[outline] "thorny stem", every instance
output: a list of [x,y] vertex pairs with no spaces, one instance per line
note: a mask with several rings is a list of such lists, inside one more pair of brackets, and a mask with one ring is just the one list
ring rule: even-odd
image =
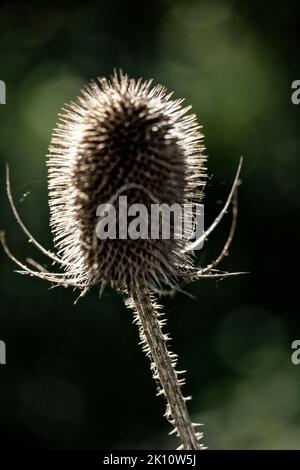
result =
[[163,321],[158,317],[162,315],[158,311],[153,296],[148,292],[147,288],[140,286],[136,286],[131,292],[131,297],[130,306],[135,310],[136,316],[135,320],[138,324],[141,341],[143,345],[143,349],[152,361],[153,378],[158,382],[159,395],[164,394],[167,401],[167,406],[166,417],[172,424],[181,442],[179,449],[190,450],[198,450],[204,446],[198,443],[203,434],[195,432],[195,428],[196,424],[192,424],[186,404],[187,399],[183,395],[181,389],[182,380],[179,380],[175,368],[175,360],[177,356],[169,352],[167,346],[168,336],[162,332]]

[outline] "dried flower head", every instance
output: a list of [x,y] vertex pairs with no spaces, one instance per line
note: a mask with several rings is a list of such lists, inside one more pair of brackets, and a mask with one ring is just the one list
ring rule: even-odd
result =
[[99,205],[116,200],[119,195],[126,194],[129,205],[142,203],[147,207],[155,201],[170,206],[175,203],[182,205],[201,200],[205,179],[205,158],[203,154],[202,136],[195,115],[186,115],[190,108],[182,106],[182,100],[173,100],[162,86],[151,87],[151,81],[134,80],[121,73],[110,80],[104,79],[91,83],[83,89],[77,103],[71,103],[60,117],[60,121],[53,134],[48,162],[49,172],[49,196],[51,215],[51,225],[59,255],[66,265],[66,279],[88,286],[113,282],[123,286],[128,286],[140,282],[150,287],[160,288],[164,283],[172,287],[189,264],[189,255],[183,251],[187,240],[173,237],[169,239],[113,239],[100,240],[95,233],[96,210]]
[[114,203],[120,195],[126,194],[129,206],[141,202],[146,207],[154,202],[170,206],[174,204],[191,204],[202,200],[206,174],[203,138],[196,116],[187,114],[191,107],[182,107],[183,100],[173,100],[162,85],[152,86],[152,81],[135,80],[120,72],[109,79],[99,78],[98,82],[93,81],[81,91],[76,103],[72,102],[64,109],[51,140],[48,158],[50,221],[57,252],[53,253],[43,247],[32,235],[22,221],[14,203],[10,187],[9,170],[7,166],[7,190],[8,198],[17,221],[31,242],[45,255],[62,268],[64,272],[50,272],[31,259],[27,260],[36,270],[16,259],[7,248],[4,232],[0,232],[0,239],[7,254],[22,269],[21,273],[37,277],[64,286],[71,286],[82,290],[82,295],[94,285],[102,287],[107,283],[126,290],[140,283],[161,294],[171,293],[179,289],[180,280],[186,282],[206,277],[215,278],[241,274],[223,272],[215,269],[227,253],[235,230],[237,211],[237,187],[242,164],[241,160],[230,192],[223,208],[213,223],[200,238],[204,241],[221,221],[229,206],[233,201],[233,218],[230,232],[221,254],[205,268],[195,268],[191,262],[191,253],[200,240],[189,243],[189,232],[184,232],[182,237],[176,238],[177,226],[172,227],[170,239],[112,239],[101,240],[96,235],[97,207],[102,203]]

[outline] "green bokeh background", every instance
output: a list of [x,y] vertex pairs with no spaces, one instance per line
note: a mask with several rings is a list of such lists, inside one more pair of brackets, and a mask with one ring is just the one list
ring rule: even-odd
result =
[[[300,108],[291,103],[291,82],[300,78],[299,41],[299,2],[219,0],[113,0],[101,1],[72,2],[69,6],[28,2],[21,5],[3,2],[0,8],[0,78],[7,84],[7,105],[0,105],[0,221],[15,254],[23,260],[29,256],[48,264],[28,242],[14,220],[5,195],[5,161],[10,164],[13,192],[24,221],[44,246],[52,247],[47,199],[47,178],[45,157],[57,114],[65,102],[76,97],[81,87],[91,78],[112,73],[114,67],[124,69],[133,77],[153,78],[190,102],[204,127],[209,177],[205,200],[206,224],[212,221],[226,198],[241,154],[245,157],[239,200],[240,206],[238,228],[229,256],[223,264],[223,269],[251,271],[250,275],[216,282],[205,280],[186,287],[196,300],[179,293],[174,299],[163,299],[174,350],[180,355],[179,368],[188,370],[185,393],[194,395],[189,405],[193,420],[204,422],[205,442],[211,449],[300,449],[300,367],[291,364],[291,342],[300,337],[298,255],[299,233]],[[62,288],[49,289],[47,283],[15,274],[13,264],[0,252],[1,299],[0,308],[0,338],[7,344],[7,365],[0,367],[0,448],[112,448],[135,449],[176,448],[175,438],[168,437],[169,425],[162,417],[165,404],[157,397],[147,362],[138,345],[137,328],[132,325],[132,315],[118,295],[108,289],[100,300],[96,289],[74,306],[76,293]],[[218,253],[226,237],[230,220],[226,219],[199,254],[199,264],[205,265]]]

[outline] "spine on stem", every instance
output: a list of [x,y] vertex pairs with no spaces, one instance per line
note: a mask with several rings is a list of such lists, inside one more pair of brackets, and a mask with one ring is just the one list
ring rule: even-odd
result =
[[134,322],[138,324],[141,343],[144,351],[151,361],[151,369],[158,388],[158,395],[164,395],[167,402],[167,407],[165,415],[174,428],[171,433],[176,433],[180,441],[179,450],[197,450],[205,447],[199,443],[203,433],[196,432],[195,428],[198,424],[192,423],[187,407],[186,402],[191,398],[183,396],[181,387],[184,383],[184,379],[179,379],[178,375],[180,372],[176,371],[177,357],[174,353],[169,352],[167,344],[170,338],[167,334],[163,333],[162,328],[165,324],[166,320],[162,318],[162,314],[152,294],[143,286],[138,285],[131,289],[131,296],[128,302],[128,306],[132,308],[135,315]]

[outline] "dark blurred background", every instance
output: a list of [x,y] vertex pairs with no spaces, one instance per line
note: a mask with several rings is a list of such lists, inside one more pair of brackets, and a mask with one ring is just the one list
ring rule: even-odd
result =
[[[92,2],[88,1],[43,5],[39,2],[2,3],[0,9],[0,78],[7,84],[7,104],[0,106],[0,164],[1,223],[13,252],[23,260],[29,255],[48,265],[28,242],[13,218],[5,193],[5,161],[10,164],[13,193],[25,223],[44,246],[52,247],[47,200],[47,178],[45,157],[57,114],[64,103],[75,98],[82,86],[91,78],[112,73],[114,67],[124,69],[133,77],[153,78],[192,104],[204,128],[209,177],[205,200],[206,225],[214,219],[229,191],[240,155],[245,157],[239,200],[240,209],[237,232],[229,256],[222,265],[223,269],[251,271],[250,275],[218,281],[200,281],[187,287],[196,300],[179,293],[175,298],[163,300],[174,350],[180,355],[179,368],[188,370],[185,393],[194,395],[189,407],[194,420],[205,423],[205,442],[211,449],[300,449],[300,368],[291,363],[291,342],[300,338],[298,255],[300,191],[299,180],[300,108],[291,103],[291,82],[300,78],[299,39],[299,2],[219,0],[118,0]],[[112,448],[135,449],[175,448],[176,440],[168,435],[169,425],[162,417],[165,405],[162,399],[157,397],[147,361],[138,344],[137,327],[132,325],[132,315],[118,295],[108,289],[100,300],[96,289],[74,306],[77,293],[61,288],[50,289],[46,283],[16,274],[13,265],[1,251],[0,339],[7,344],[7,365],[0,365],[0,448]],[[205,265],[219,252],[227,235],[230,219],[229,215],[199,254],[199,264]]]

